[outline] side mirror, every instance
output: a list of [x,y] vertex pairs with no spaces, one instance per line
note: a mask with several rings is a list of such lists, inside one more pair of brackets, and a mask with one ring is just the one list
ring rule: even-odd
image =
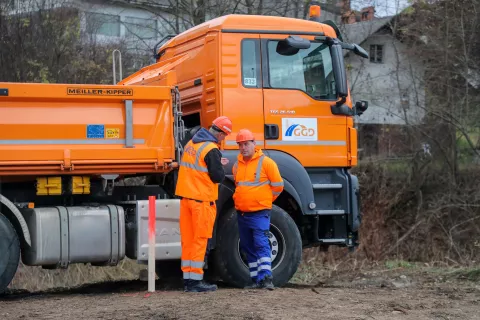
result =
[[356,44],[353,44],[354,47],[353,50],[355,54],[367,59],[369,58],[369,56],[367,52],[360,46]]
[[332,58],[332,66],[334,74],[337,94],[341,97],[344,98],[348,96],[348,90],[346,74],[342,49],[342,45],[340,43],[336,43],[330,46],[330,51]]
[[354,107],[355,109],[355,114],[360,116],[362,114],[368,109],[368,101],[362,100],[356,102]]
[[285,39],[280,41],[279,40],[276,50],[277,53],[288,56],[296,54],[301,49],[306,49],[310,48],[311,44],[309,40],[296,36],[290,36]]

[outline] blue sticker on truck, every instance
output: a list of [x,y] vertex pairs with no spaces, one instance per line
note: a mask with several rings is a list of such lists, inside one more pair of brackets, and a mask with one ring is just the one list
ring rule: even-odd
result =
[[87,125],[87,138],[90,139],[104,139],[105,135],[105,130],[104,125]]

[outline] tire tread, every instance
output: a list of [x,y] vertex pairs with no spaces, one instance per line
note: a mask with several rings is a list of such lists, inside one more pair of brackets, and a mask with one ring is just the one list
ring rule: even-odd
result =
[[[12,223],[0,212],[0,224],[4,224],[7,228],[11,230],[13,237],[12,242],[15,247],[10,249],[11,253],[13,249],[13,259],[11,255],[9,262],[9,266],[7,266],[6,270],[7,271],[0,275],[0,294],[4,293],[4,292],[12,280],[16,272],[17,272],[20,261],[20,241],[16,231]],[[5,253],[0,253],[1,254]]]

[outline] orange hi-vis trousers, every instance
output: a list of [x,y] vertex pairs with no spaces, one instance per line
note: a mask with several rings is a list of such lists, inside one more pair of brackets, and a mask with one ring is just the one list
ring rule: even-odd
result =
[[213,228],[216,215],[216,207],[215,202],[193,200],[182,198],[180,204],[180,228],[182,252],[181,257],[181,262],[184,279],[199,280],[203,280],[203,271],[204,261],[207,244],[208,239],[212,237]]

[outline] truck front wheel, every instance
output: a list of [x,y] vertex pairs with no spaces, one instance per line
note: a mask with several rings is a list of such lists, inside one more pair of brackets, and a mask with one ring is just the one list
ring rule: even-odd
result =
[[16,232],[14,228],[10,222],[5,216],[0,213],[0,294],[3,293],[12,280],[17,270],[19,264],[20,258],[20,243]]
[[[301,236],[295,223],[288,213],[279,207],[274,205],[272,209],[270,225],[270,232],[269,239],[271,251],[273,281],[275,286],[280,287],[286,284],[296,272],[301,260],[302,252],[302,247]],[[219,219],[217,227],[217,236],[215,249],[212,253],[216,271],[223,281],[235,287],[244,287],[252,283],[244,254],[240,249],[240,244],[236,210],[232,208]]]

